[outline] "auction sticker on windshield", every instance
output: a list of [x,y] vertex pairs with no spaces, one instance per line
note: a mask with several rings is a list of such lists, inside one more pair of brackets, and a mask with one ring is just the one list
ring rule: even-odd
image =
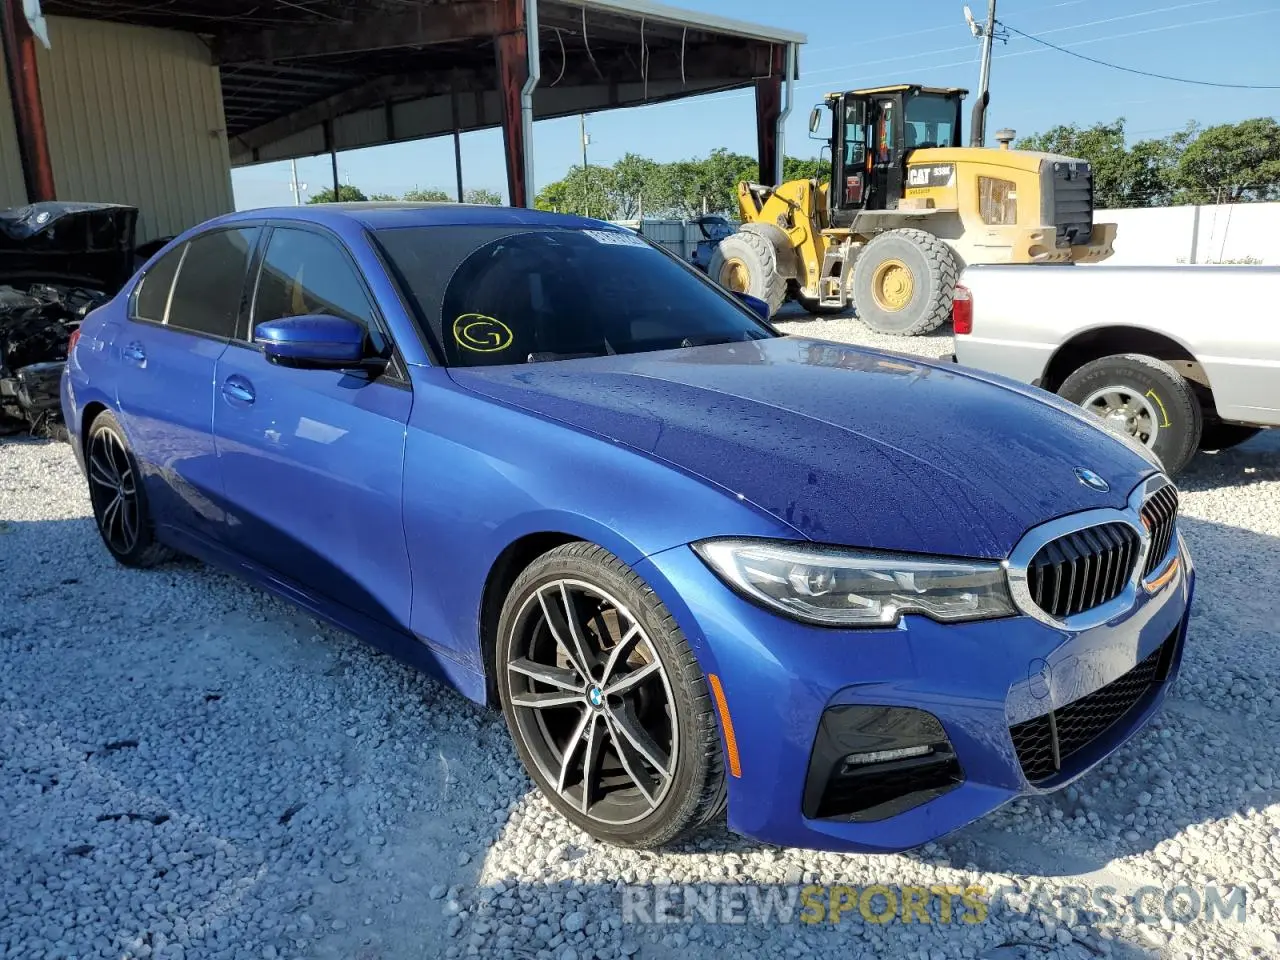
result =
[[581,232],[600,243],[624,246],[633,246],[647,249],[649,245],[637,235],[629,232],[600,230],[593,230],[589,229]]

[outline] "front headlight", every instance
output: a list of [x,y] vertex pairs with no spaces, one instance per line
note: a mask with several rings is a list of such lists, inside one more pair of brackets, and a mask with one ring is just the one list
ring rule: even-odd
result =
[[692,544],[695,551],[727,584],[748,598],[799,620],[831,626],[862,627],[893,626],[903,614],[919,614],[944,623],[1011,616],[1015,611],[1002,564],[994,562],[828,548],[791,542],[739,539],[713,539]]

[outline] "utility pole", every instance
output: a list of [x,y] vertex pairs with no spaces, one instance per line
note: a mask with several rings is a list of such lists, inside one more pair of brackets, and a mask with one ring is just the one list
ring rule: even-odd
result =
[[291,161],[291,180],[290,187],[293,197],[294,206],[301,205],[301,192],[307,189],[307,184],[298,182],[296,158]]
[[583,216],[590,216],[589,199],[589,182],[587,154],[587,149],[589,142],[589,136],[586,129],[584,112],[580,116],[580,128],[582,147],[583,185]]
[[985,145],[985,118],[986,108],[989,101],[989,86],[993,44],[997,27],[996,14],[996,0],[988,0],[988,12],[985,24],[976,23],[967,5],[965,9],[965,15],[972,33],[982,40],[980,73],[977,98],[972,112],[970,146],[980,147]]

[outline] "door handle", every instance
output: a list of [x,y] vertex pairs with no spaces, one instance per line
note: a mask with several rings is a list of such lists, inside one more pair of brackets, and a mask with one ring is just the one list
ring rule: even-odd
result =
[[140,365],[144,364],[146,360],[146,356],[145,351],[141,343],[135,341],[127,344],[121,348],[121,353],[122,359],[128,362]]
[[256,395],[251,383],[246,379],[238,375],[232,375],[225,380],[221,388],[223,396],[234,404],[250,404],[255,401]]

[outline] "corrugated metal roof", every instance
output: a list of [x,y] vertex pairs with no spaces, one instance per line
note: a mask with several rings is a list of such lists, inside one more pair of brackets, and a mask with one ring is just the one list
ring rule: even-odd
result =
[[807,43],[807,36],[802,33],[669,6],[649,0],[562,0],[562,1],[592,9],[643,17],[678,26],[713,31],[718,33],[782,43]]
[[174,31],[50,16],[51,51],[38,50],[38,66],[58,199],[120,202],[140,208],[139,241],[171,234],[234,208],[218,71],[205,44],[196,35]]

